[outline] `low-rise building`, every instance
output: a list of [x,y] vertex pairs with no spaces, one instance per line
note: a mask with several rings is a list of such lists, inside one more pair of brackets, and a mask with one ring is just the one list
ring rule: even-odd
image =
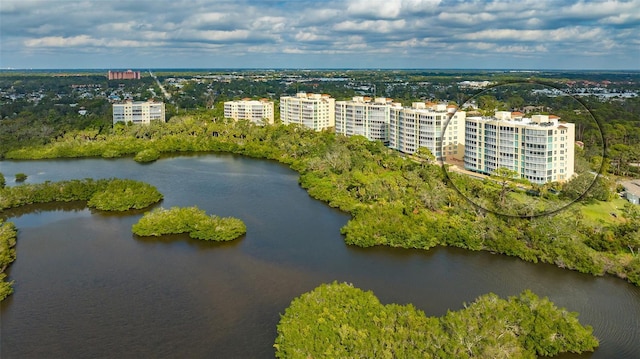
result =
[[632,180],[626,181],[621,183],[625,190],[624,194],[626,199],[631,203],[636,205],[640,204],[640,180]]
[[294,96],[284,96],[280,98],[280,118],[284,124],[299,124],[318,131],[335,127],[335,100],[328,95],[301,92]]
[[414,153],[421,147],[428,148],[438,161],[461,161],[464,154],[464,123],[467,112],[459,110],[454,105],[416,102],[409,108],[394,105],[390,109],[389,147],[408,154]]
[[256,124],[262,124],[265,122],[272,124],[274,121],[274,103],[266,99],[257,100],[244,99],[236,101],[230,101],[224,102],[224,114],[225,118],[230,118],[236,120],[248,120]]
[[165,122],[165,104],[162,102],[156,102],[151,100],[149,101],[125,101],[127,102],[113,104],[113,124],[120,122],[130,122],[136,124],[148,124],[153,121],[160,121]]
[[350,101],[336,101],[335,106],[335,132],[346,136],[361,135],[371,140],[378,140],[388,144],[389,140],[389,131],[390,111],[392,106],[400,106],[400,104],[394,104],[391,99],[382,97],[373,99],[369,97],[360,97],[355,97]]
[[555,181],[563,182],[569,180],[574,173],[575,124],[561,122],[559,117],[552,115],[534,115],[529,118],[525,117],[520,112],[497,111],[493,117],[467,117],[465,123],[465,136],[464,167],[468,170],[490,175],[498,168],[503,167],[516,172],[518,176],[538,184]]

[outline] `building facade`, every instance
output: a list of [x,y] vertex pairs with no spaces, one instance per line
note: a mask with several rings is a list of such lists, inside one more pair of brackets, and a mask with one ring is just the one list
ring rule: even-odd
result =
[[624,188],[624,195],[627,200],[631,203],[636,205],[640,204],[640,180],[636,179],[627,181],[621,183]]
[[123,103],[113,104],[113,124],[120,122],[130,122],[136,124],[148,124],[154,121],[160,121],[165,122],[165,105],[163,102],[145,101],[128,101]]
[[280,118],[284,124],[299,124],[312,129],[319,131],[330,128],[335,127],[335,100],[328,95],[322,94],[317,94],[300,92],[295,96],[284,96],[280,98]]
[[467,112],[458,110],[454,105],[415,102],[410,108],[404,108],[400,106],[390,106],[389,147],[408,154],[414,153],[421,147],[428,148],[438,161],[462,161],[464,154],[464,123]]
[[552,115],[534,115],[527,119],[520,112],[497,111],[493,117],[467,117],[465,123],[465,136],[464,167],[468,170],[489,175],[499,168],[504,167],[516,172],[520,177],[528,180],[533,183],[541,184],[553,181],[567,181],[574,175],[574,159],[575,125],[558,121],[559,117]]
[[372,140],[378,140],[388,144],[389,140],[389,130],[390,112],[392,106],[400,106],[400,104],[394,104],[391,99],[382,97],[373,99],[369,97],[353,97],[352,101],[336,101],[335,106],[335,132],[347,136],[360,135]]
[[110,80],[131,79],[140,79],[140,71],[134,71],[130,70],[124,71],[113,71],[109,70],[107,76],[109,81]]
[[265,99],[257,100],[244,99],[237,101],[230,101],[224,102],[224,114],[225,118],[230,118],[236,120],[248,120],[256,124],[262,124],[265,122],[272,124],[274,121],[274,103]]

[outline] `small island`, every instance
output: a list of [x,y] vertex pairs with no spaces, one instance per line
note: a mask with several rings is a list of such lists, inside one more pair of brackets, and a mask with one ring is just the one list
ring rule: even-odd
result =
[[142,182],[129,179],[120,179],[116,178],[95,180],[88,178],[83,180],[71,180],[55,182],[49,182],[34,184],[25,184],[17,186],[0,188],[0,211],[31,204],[56,202],[87,201],[87,207],[105,211],[127,211],[133,209],[143,209],[163,199],[163,195],[152,185]]
[[173,207],[170,209],[159,208],[145,214],[137,223],[132,226],[133,233],[140,236],[160,236],[170,234],[177,234],[188,233],[191,238],[212,241],[230,241],[239,237],[246,233],[246,225],[239,219],[231,217],[222,218],[215,215],[208,216],[205,211],[201,210],[194,206],[182,208],[178,207]]
[[382,304],[372,292],[366,292],[349,284],[331,284],[324,284],[294,300],[282,316],[277,328],[278,334],[274,345],[277,358],[318,358],[322,357],[351,358],[532,358],[539,356],[553,356],[567,352],[580,353],[594,350],[599,344],[590,326],[582,326],[577,319],[577,314],[557,307],[546,298],[540,298],[528,290],[504,300],[493,294],[483,295],[460,311],[450,311],[440,318],[429,317],[412,305]]
[[153,149],[146,149],[139,152],[134,156],[134,160],[139,163],[148,163],[153,162],[159,159],[160,158],[160,154],[157,150]]

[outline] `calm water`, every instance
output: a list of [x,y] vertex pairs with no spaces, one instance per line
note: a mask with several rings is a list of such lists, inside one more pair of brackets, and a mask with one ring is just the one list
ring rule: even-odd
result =
[[0,169],[10,186],[15,173],[24,172],[31,183],[78,178],[132,178],[152,183],[166,196],[160,207],[195,205],[211,214],[240,217],[247,225],[247,235],[235,242],[222,244],[198,242],[181,235],[152,240],[136,238],[130,228],[143,214],[116,215],[90,211],[78,203],[37,206],[4,213],[19,229],[16,261],[9,270],[10,278],[15,281],[15,293],[1,304],[0,358],[179,358],[272,358],[278,318],[294,297],[328,281],[346,281],[373,292],[385,303],[412,303],[430,315],[439,316],[491,291],[505,297],[528,289],[580,314],[581,322],[593,326],[602,346],[593,354],[583,358],[639,358],[640,350],[640,289],[612,277],[597,278],[545,265],[527,263],[508,257],[443,248],[424,251],[387,248],[360,249],[344,245],[339,230],[350,217],[311,198],[297,184],[297,173],[277,163],[226,155],[198,155],[164,159],[145,166],[128,159],[112,160],[93,159],[22,162],[0,162]]

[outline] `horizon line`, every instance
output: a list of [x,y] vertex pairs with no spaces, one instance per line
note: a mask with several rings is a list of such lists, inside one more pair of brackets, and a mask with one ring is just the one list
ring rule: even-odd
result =
[[581,72],[593,72],[597,71],[614,72],[640,72],[640,69],[618,69],[596,68],[575,69],[567,68],[452,68],[404,67],[311,67],[307,68],[303,67],[144,67],[98,67],[92,68],[88,67],[68,68],[23,68],[3,67],[0,71],[56,71],[60,72],[67,71],[89,71],[126,70],[146,71],[153,70],[222,70],[284,70],[307,71],[353,70],[360,71],[366,70],[371,71],[396,71],[401,70],[408,71],[412,70],[451,71],[500,71],[523,72],[543,72],[541,71],[564,72],[574,71]]

